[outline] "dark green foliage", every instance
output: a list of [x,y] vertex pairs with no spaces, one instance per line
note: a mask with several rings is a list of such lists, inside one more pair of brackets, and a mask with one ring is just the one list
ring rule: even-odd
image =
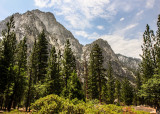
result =
[[63,58],[63,73],[64,77],[63,80],[64,78],[63,91],[62,92],[63,96],[68,97],[69,95],[68,85],[68,81],[70,78],[71,74],[75,71],[76,71],[76,63],[75,56],[74,56],[71,48],[70,47],[70,43],[68,39],[65,46],[65,48]]
[[148,26],[147,24],[146,29],[143,35],[143,40],[144,42],[142,48],[143,55],[141,55],[142,59],[141,66],[141,70],[143,74],[143,79],[144,83],[146,81],[153,76],[154,70],[155,66],[156,68],[155,55],[155,49],[153,45],[154,39],[154,35],[152,30],[150,30],[149,24]]
[[61,91],[61,79],[59,70],[59,66],[60,66],[58,62],[59,62],[58,59],[56,52],[55,47],[52,47],[50,54],[49,60],[48,63],[47,74],[49,86],[48,89],[48,93],[51,94],[55,94],[60,95]]
[[77,73],[76,75],[75,70],[71,75],[68,83],[69,95],[69,99],[75,99],[76,98],[80,100],[84,100],[84,94],[82,88],[82,86],[78,77],[77,78]]
[[89,71],[88,86],[88,91],[90,99],[99,99],[100,103],[101,102],[102,96],[102,88],[105,83],[104,82],[105,80],[103,72],[104,71],[103,64],[103,58],[102,51],[98,44],[95,44],[92,49],[90,55]]
[[39,34],[38,39],[37,48],[37,52],[38,56],[37,54],[38,58],[38,67],[37,72],[38,70],[37,75],[38,81],[44,81],[47,71],[46,72],[47,67],[48,55],[48,42],[45,35],[44,30]]
[[116,79],[115,84],[115,94],[114,95],[116,100],[117,98],[117,105],[120,105],[121,93],[121,84],[118,79],[117,81]]
[[29,63],[28,68],[29,66],[28,71],[28,83],[27,87],[28,86],[27,90],[26,101],[26,111],[29,109],[27,108],[31,106],[30,105],[33,101],[33,97],[35,93],[35,89],[34,85],[36,84],[38,80],[37,74],[38,70],[37,72],[38,66],[38,59],[37,48],[37,44],[36,40],[35,40],[32,50],[32,51],[31,55],[29,59]]
[[107,75],[108,79],[107,82],[107,101],[110,105],[111,104],[114,102],[114,91],[115,87],[114,82],[113,72],[110,60],[108,64]]
[[2,87],[1,91],[2,93],[0,94],[4,94],[5,100],[6,98],[5,103],[5,107],[9,110],[10,110],[12,102],[13,102],[13,96],[12,91],[14,86],[15,78],[16,75],[15,74],[14,68],[15,62],[15,58],[16,42],[16,36],[14,31],[13,30],[15,26],[14,25],[14,19],[13,15],[10,19],[10,20],[7,24],[7,29],[3,30],[2,32],[3,40],[2,42],[0,63],[1,63],[0,68],[1,66],[1,79],[0,84],[1,82],[0,86]]
[[[157,33],[156,36],[156,59],[157,65],[157,69],[160,69],[160,15],[159,15],[157,23],[157,27],[158,29],[156,33]],[[160,74],[160,70],[158,70],[158,74]]]
[[132,104],[133,96],[133,88],[128,79],[126,78],[125,78],[122,84],[122,88],[121,93],[123,102],[127,105],[131,105]]
[[26,38],[25,38],[19,43],[16,53],[17,51],[16,56],[16,62],[14,67],[15,75],[16,73],[14,83],[13,94],[14,100],[13,105],[14,109],[17,105],[17,104],[19,105],[24,95],[24,94],[26,87],[26,81],[27,77],[26,79],[27,73],[27,49]]
[[160,106],[159,97],[160,96],[159,83],[160,65],[160,15],[159,15],[157,23],[157,26],[158,28],[156,36],[153,35],[153,31],[150,31],[148,24],[145,32],[144,35],[144,43],[142,47],[143,54],[142,59],[143,60],[142,63],[141,67],[142,71],[142,75],[144,80],[142,82],[142,86],[139,87],[140,84],[138,82],[137,86],[139,91],[138,96],[142,99],[144,99],[144,102],[149,105],[151,106],[155,105],[153,106],[157,107],[157,110],[160,110]]
[[141,104],[142,100],[138,95],[138,91],[141,89],[142,81],[141,76],[139,72],[140,71],[137,71],[136,76],[136,85],[134,93],[134,104],[137,105]]
[[153,78],[150,79],[145,83],[141,86],[141,90],[139,92],[139,96],[144,98],[146,102],[146,103],[150,103],[148,104],[153,105],[159,109],[160,109],[160,100],[159,102],[160,98],[160,75],[154,75]]

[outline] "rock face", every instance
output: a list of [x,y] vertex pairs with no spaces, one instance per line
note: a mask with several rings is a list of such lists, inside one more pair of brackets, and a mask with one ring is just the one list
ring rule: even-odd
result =
[[[57,50],[59,49],[63,52],[66,40],[69,39],[72,46],[72,49],[76,57],[80,58],[80,57],[82,53],[82,45],[77,41],[79,40],[75,39],[71,32],[64,28],[64,26],[57,22],[53,14],[49,12],[42,12],[38,10],[33,10],[31,11],[27,11],[27,12],[23,14],[19,14],[19,13],[14,14],[15,26],[15,30],[17,38],[18,41],[24,38],[24,36],[26,36],[29,49],[29,51],[31,51],[35,38],[37,38],[38,34],[44,30],[48,40],[50,44],[55,46]],[[9,20],[10,17],[9,17],[4,20],[0,22],[0,33],[5,27],[6,29],[6,24]]]
[[[127,77],[131,80],[130,81],[134,82],[134,75],[126,68],[125,68],[119,60],[120,59],[121,61],[121,57],[116,55],[111,48],[109,44],[105,41],[101,39],[99,39],[90,44],[84,46],[80,44],[78,40],[74,38],[74,37],[70,31],[69,31],[62,25],[58,22],[56,20],[53,14],[49,12],[42,12],[38,10],[34,10],[30,11],[27,11],[27,12],[23,14],[19,14],[19,13],[14,14],[15,26],[15,30],[18,42],[20,40],[21,40],[26,36],[27,38],[28,52],[31,52],[34,41],[37,37],[39,33],[43,30],[45,31],[46,37],[49,42],[50,46],[53,45],[56,47],[56,50],[61,50],[63,54],[65,44],[67,39],[70,41],[72,50],[74,53],[79,63],[83,63],[84,56],[85,56],[87,61],[89,61],[89,57],[91,49],[94,44],[99,44],[103,51],[104,61],[104,66],[107,70],[107,66],[109,59],[112,63],[112,65],[115,77],[119,78],[120,80],[125,77]],[[6,24],[9,20],[10,17],[7,17],[6,19],[0,22],[0,34],[2,30],[6,28]],[[82,69],[81,71],[83,71],[83,66],[84,65],[79,64],[78,66]],[[131,63],[128,64],[132,64],[132,61]],[[129,62],[131,61],[126,61]],[[83,74],[82,72],[80,73]],[[1,34],[0,36],[1,38]]]
[[136,71],[139,67],[140,62],[141,64],[141,59],[136,58],[128,57],[125,56],[120,54],[116,54],[119,60],[122,65],[123,66],[131,70]]

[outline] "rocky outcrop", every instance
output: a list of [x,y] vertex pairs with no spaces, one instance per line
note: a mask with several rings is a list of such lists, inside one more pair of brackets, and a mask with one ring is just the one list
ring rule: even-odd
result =
[[116,54],[119,60],[122,65],[123,66],[129,69],[129,70],[136,71],[138,69],[141,62],[141,59],[129,57],[119,54]]

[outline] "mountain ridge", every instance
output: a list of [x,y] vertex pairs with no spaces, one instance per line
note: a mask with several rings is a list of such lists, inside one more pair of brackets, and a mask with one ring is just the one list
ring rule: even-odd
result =
[[[35,9],[37,10],[28,11],[22,14],[17,13],[13,14],[15,18],[15,30],[17,38],[18,41],[22,39],[25,35],[27,38],[28,52],[31,52],[33,45],[34,41],[38,35],[42,30],[44,30],[48,41],[50,46],[53,45],[55,46],[56,50],[61,50],[62,52],[63,53],[66,40],[69,39],[71,44],[71,47],[76,58],[79,62],[80,69],[80,74],[83,75],[83,65],[80,65],[84,63],[83,62],[84,55],[86,56],[87,60],[88,62],[89,60],[89,56],[91,49],[94,44],[98,44],[102,49],[104,58],[104,68],[108,69],[107,68],[107,62],[110,60],[112,64],[113,70],[114,68],[114,73],[115,77],[120,79],[126,77],[127,77],[132,81],[134,82],[135,78],[129,70],[123,68],[119,59],[112,49],[111,47],[106,40],[100,39],[99,39],[95,41],[90,44],[84,45],[80,44],[78,40],[74,37],[72,33],[66,29],[63,25],[58,22],[53,14],[49,12],[43,12],[39,10]],[[5,30],[5,24],[9,21],[9,17],[6,18],[6,19],[0,22],[0,33],[4,28]]]

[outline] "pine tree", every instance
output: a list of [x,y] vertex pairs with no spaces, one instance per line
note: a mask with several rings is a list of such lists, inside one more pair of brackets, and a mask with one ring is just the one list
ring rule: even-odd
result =
[[48,42],[45,35],[44,30],[39,34],[38,39],[37,47],[38,61],[38,68],[37,72],[38,70],[37,75],[38,80],[36,81],[44,81],[45,77],[47,73],[46,68],[47,70],[47,66],[48,62],[47,64],[48,58]]
[[[158,101],[160,94],[159,95],[160,87],[159,89],[160,82],[159,84],[160,76],[160,15],[159,15],[157,23],[158,30],[157,31],[156,37],[154,37],[154,42],[149,42],[148,44],[150,45],[147,47],[145,47],[149,50],[150,49],[155,50],[155,60],[155,64],[153,64],[154,62],[152,62],[153,61],[151,57],[150,59],[151,63],[150,61],[148,64],[151,64],[150,67],[148,69],[144,70],[143,70],[142,74],[147,76],[146,80],[142,82],[142,85],[138,93],[138,95],[139,97],[144,99],[146,104],[150,105],[151,106],[153,105],[157,107],[157,113],[159,113],[160,112],[160,108],[159,101]],[[148,56],[142,56],[143,58],[141,59],[146,60],[148,59]],[[143,65],[142,68],[143,69],[145,69],[147,65]],[[146,49],[145,51],[143,47],[142,50],[144,54],[146,52]],[[144,44],[146,44],[146,46],[148,45],[147,44],[145,40],[144,39]],[[153,65],[152,68],[151,66],[152,65]],[[145,32],[146,34],[146,31]],[[155,46],[152,46],[153,45]]]
[[108,101],[107,99],[108,103],[113,104],[114,100],[114,87],[115,89],[114,82],[113,71],[112,70],[111,61],[109,61],[108,66],[107,74],[108,78],[107,83],[107,93]]
[[151,106],[155,106],[156,110],[157,108],[157,114],[159,110],[160,113],[160,106],[159,102],[160,96],[159,90],[160,92],[160,74],[156,75],[158,74],[156,74],[141,86],[141,90],[139,92],[139,96],[144,98],[146,103]]
[[99,99],[100,103],[102,99],[102,88],[104,84],[104,80],[105,80],[103,72],[104,71],[103,64],[103,58],[102,51],[98,44],[95,44],[92,49],[90,55],[89,71],[88,87],[88,91],[91,99]]
[[69,81],[68,79],[68,85],[69,95],[69,99],[75,99],[76,98],[80,100],[84,100],[84,96],[82,88],[82,84],[81,84],[79,79],[75,71],[71,74]]
[[0,85],[3,86],[1,91],[2,91],[4,95],[5,93],[5,108],[7,108],[10,112],[12,101],[13,103],[13,96],[12,91],[13,93],[12,89],[14,84],[15,76],[14,66],[15,64],[15,57],[16,41],[16,35],[14,31],[15,26],[14,25],[14,19],[13,15],[10,19],[10,20],[7,24],[6,23],[7,27],[6,29],[2,31],[3,40],[2,43],[1,54],[2,56],[0,62],[1,60],[1,65],[0,65],[2,73],[1,71],[1,79],[0,83],[1,83]]
[[84,88],[84,92],[85,90],[84,94],[85,92],[85,98],[88,99],[88,67],[86,59],[86,55],[84,53],[84,86],[83,84]]
[[24,94],[26,83],[27,67],[27,50],[26,37],[21,41],[20,42],[17,49],[16,58],[16,63],[14,67],[14,68],[16,71],[15,84],[13,89],[13,93],[14,99],[13,106],[15,109],[18,103],[19,105],[21,101]]
[[120,105],[121,93],[121,84],[118,79],[117,81],[116,79],[115,86],[115,99],[117,99],[117,105]]
[[138,95],[138,91],[141,89],[142,81],[141,76],[139,71],[137,71],[136,76],[136,82],[135,95],[134,93],[135,96],[134,97],[136,106],[138,104],[141,104],[142,100]]
[[47,74],[49,79],[48,78],[49,84],[49,94],[55,94],[60,95],[61,91],[61,78],[59,74],[60,74],[59,70],[59,66],[58,59],[56,52],[55,47],[52,47],[49,59],[48,64]]
[[34,86],[37,82],[38,79],[37,78],[38,61],[37,46],[36,38],[35,40],[32,51],[31,55],[29,59],[29,63],[28,68],[29,66],[28,71],[28,83],[27,87],[28,86],[27,90],[26,101],[26,112],[28,109],[29,106],[29,112],[30,110],[30,105],[33,101],[33,97],[35,92]]
[[121,93],[123,102],[127,105],[131,105],[132,104],[133,96],[133,89],[128,79],[126,78],[125,78],[122,85],[122,89]]
[[147,24],[146,29],[143,35],[143,43],[144,41],[142,48],[143,55],[141,55],[142,59],[141,66],[141,70],[143,75],[143,79],[144,83],[146,81],[153,76],[155,67],[156,67],[155,56],[155,49],[153,45],[154,37],[153,31],[151,30],[150,29],[149,24],[148,26]]
[[[160,15],[158,16],[157,27],[158,29],[156,33],[156,59],[157,65],[157,69],[160,69]],[[157,73],[160,74],[160,72]]]
[[66,42],[63,58],[63,69],[64,81],[64,85],[63,83],[64,87],[62,93],[63,96],[68,97],[69,95],[68,85],[68,81],[71,75],[75,70],[76,72],[76,61],[71,48],[70,49],[70,44],[69,40],[67,40],[67,44]]

